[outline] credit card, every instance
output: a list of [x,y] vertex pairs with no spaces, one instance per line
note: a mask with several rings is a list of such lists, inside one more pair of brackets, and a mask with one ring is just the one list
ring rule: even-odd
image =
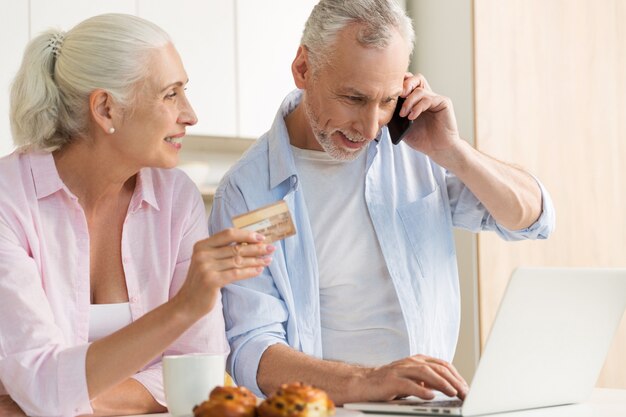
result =
[[296,230],[292,220],[288,206],[284,200],[280,201],[232,218],[234,227],[245,230],[258,232],[266,237],[265,242],[270,243],[296,234]]

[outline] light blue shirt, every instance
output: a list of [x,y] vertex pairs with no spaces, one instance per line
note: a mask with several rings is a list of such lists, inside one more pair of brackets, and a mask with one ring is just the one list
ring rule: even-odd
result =
[[[547,238],[554,227],[555,215],[549,194],[540,183],[543,200],[543,211],[536,223],[524,230],[510,231],[497,224],[476,197],[453,175],[404,143],[393,146],[384,127],[379,138],[368,145],[365,181],[366,204],[397,294],[406,325],[411,355],[419,353],[451,361],[456,346],[460,319],[460,298],[456,257],[452,228],[458,227],[472,231],[491,230],[507,240]],[[262,355],[269,346],[279,343],[319,358],[323,357],[321,337],[318,266],[307,207],[301,191],[284,119],[299,103],[302,93],[296,90],[286,97],[271,127],[226,174],[216,192],[209,224],[211,234],[232,226],[231,217],[283,199],[288,203],[298,234],[278,242],[272,263],[260,276],[229,285],[222,292],[227,335],[232,348],[226,367],[238,385],[246,386],[262,396],[256,380],[258,365]],[[352,190],[336,190],[340,193]]]

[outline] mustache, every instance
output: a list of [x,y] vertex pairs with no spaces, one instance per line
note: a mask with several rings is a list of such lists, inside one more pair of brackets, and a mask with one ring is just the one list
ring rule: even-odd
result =
[[340,133],[345,136],[350,140],[354,142],[362,142],[367,140],[361,135],[356,133],[351,132],[347,132],[343,130],[339,129],[336,130],[332,132],[335,133]]

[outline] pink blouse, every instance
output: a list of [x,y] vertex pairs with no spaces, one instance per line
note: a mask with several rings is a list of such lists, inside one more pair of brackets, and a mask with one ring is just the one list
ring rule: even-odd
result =
[[[86,219],[78,200],[61,181],[51,153],[38,152],[14,153],[0,159],[0,382],[0,393],[8,393],[28,415],[66,416],[92,413],[87,389],[85,363],[88,342],[90,297],[89,238]],[[208,235],[203,202],[193,183],[179,170],[141,169],[124,224],[121,246],[123,264],[132,316],[135,320],[168,300],[179,290],[185,279],[194,243]],[[228,355],[221,301],[214,310],[194,325],[169,347],[165,354],[200,352]],[[132,377],[147,388],[158,402],[164,404],[160,356]]]

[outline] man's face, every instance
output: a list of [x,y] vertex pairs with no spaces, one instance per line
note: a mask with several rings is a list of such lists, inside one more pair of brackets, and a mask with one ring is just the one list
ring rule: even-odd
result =
[[303,101],[305,110],[314,138],[319,144],[311,143],[306,147],[312,149],[321,148],[332,157],[339,160],[353,160],[365,149],[367,144],[377,137],[382,127],[391,119],[398,97],[402,93],[404,76],[407,70],[409,57],[407,44],[398,33],[395,33],[387,47],[380,49],[361,46],[356,39],[357,26],[352,26],[345,29],[338,37],[332,56],[327,64],[322,64],[307,82]]

